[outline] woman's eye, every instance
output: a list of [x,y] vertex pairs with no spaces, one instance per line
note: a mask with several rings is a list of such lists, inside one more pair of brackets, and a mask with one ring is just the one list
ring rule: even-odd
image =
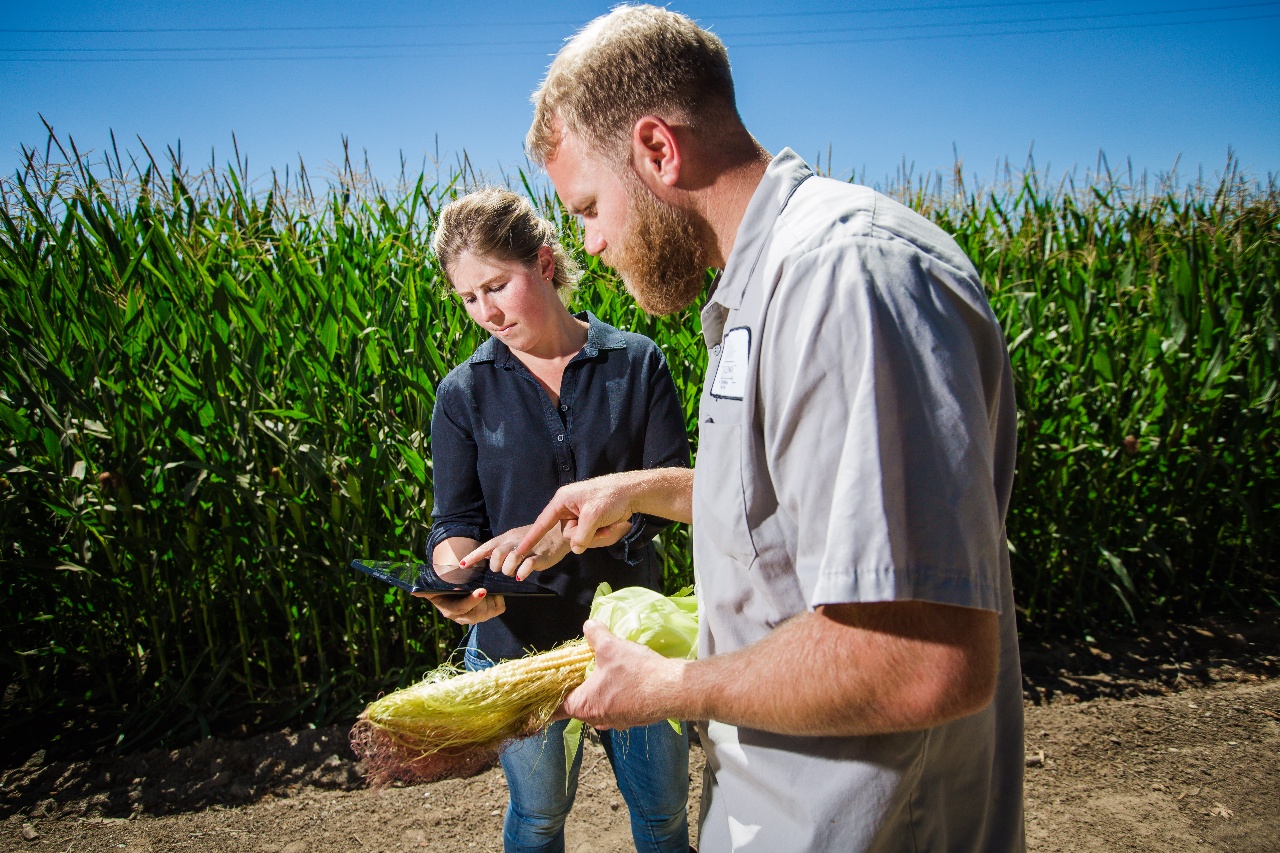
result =
[[507,283],[492,285],[488,290],[489,293],[495,293],[500,291],[504,289]]

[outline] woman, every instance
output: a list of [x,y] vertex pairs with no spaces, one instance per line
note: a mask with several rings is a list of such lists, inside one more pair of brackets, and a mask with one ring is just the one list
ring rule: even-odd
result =
[[[564,301],[578,273],[550,225],[522,197],[503,189],[483,189],[452,202],[442,210],[432,244],[448,284],[473,320],[493,335],[440,383],[431,424],[436,518],[426,547],[435,563],[453,564],[495,536],[515,544],[561,484],[617,471],[688,465],[689,453],[683,415],[669,371],[657,346],[646,337],[613,329],[588,313],[570,314]],[[558,595],[506,599],[480,590],[467,597],[427,596],[445,616],[470,627],[464,658],[468,670],[547,649],[580,635],[597,584],[661,588],[661,572],[651,540],[667,522],[640,516],[601,531],[587,552],[575,556],[555,530],[536,548],[537,583]],[[637,851],[687,851],[688,739],[664,723],[600,735],[629,811]],[[542,734],[509,746],[500,758],[511,794],[503,828],[506,851],[563,851],[563,826],[575,796],[581,753],[566,777],[563,734],[567,721],[559,721]]]

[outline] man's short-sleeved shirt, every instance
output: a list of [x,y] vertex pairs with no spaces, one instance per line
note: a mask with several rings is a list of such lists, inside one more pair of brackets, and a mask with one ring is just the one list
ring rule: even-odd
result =
[[1014,467],[1015,413],[1007,347],[975,270],[951,237],[916,213],[867,188],[818,177],[789,149],[773,160],[748,207],[730,257],[703,312],[703,329],[711,354],[700,407],[693,532],[701,624],[700,655],[727,653],[755,643],[786,619],[824,604],[918,600],[997,611],[1001,626],[1001,665],[995,702],[977,714],[929,730],[872,737],[796,737],[709,722],[703,737],[714,778],[699,839],[703,852],[1022,850],[1022,704],[1017,642],[1004,522]]

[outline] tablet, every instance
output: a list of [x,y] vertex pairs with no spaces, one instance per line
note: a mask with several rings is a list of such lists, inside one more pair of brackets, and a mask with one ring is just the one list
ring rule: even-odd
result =
[[407,591],[464,595],[484,587],[489,593],[516,596],[551,596],[557,593],[530,580],[521,581],[498,572],[489,571],[487,560],[465,568],[454,565],[450,565],[356,559],[351,563],[351,567]]

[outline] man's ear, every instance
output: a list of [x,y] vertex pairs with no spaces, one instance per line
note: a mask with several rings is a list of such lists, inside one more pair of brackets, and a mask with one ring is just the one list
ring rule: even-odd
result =
[[675,132],[662,118],[647,114],[638,119],[633,126],[632,137],[632,165],[640,179],[654,189],[675,186],[679,178],[682,165],[682,156]]

